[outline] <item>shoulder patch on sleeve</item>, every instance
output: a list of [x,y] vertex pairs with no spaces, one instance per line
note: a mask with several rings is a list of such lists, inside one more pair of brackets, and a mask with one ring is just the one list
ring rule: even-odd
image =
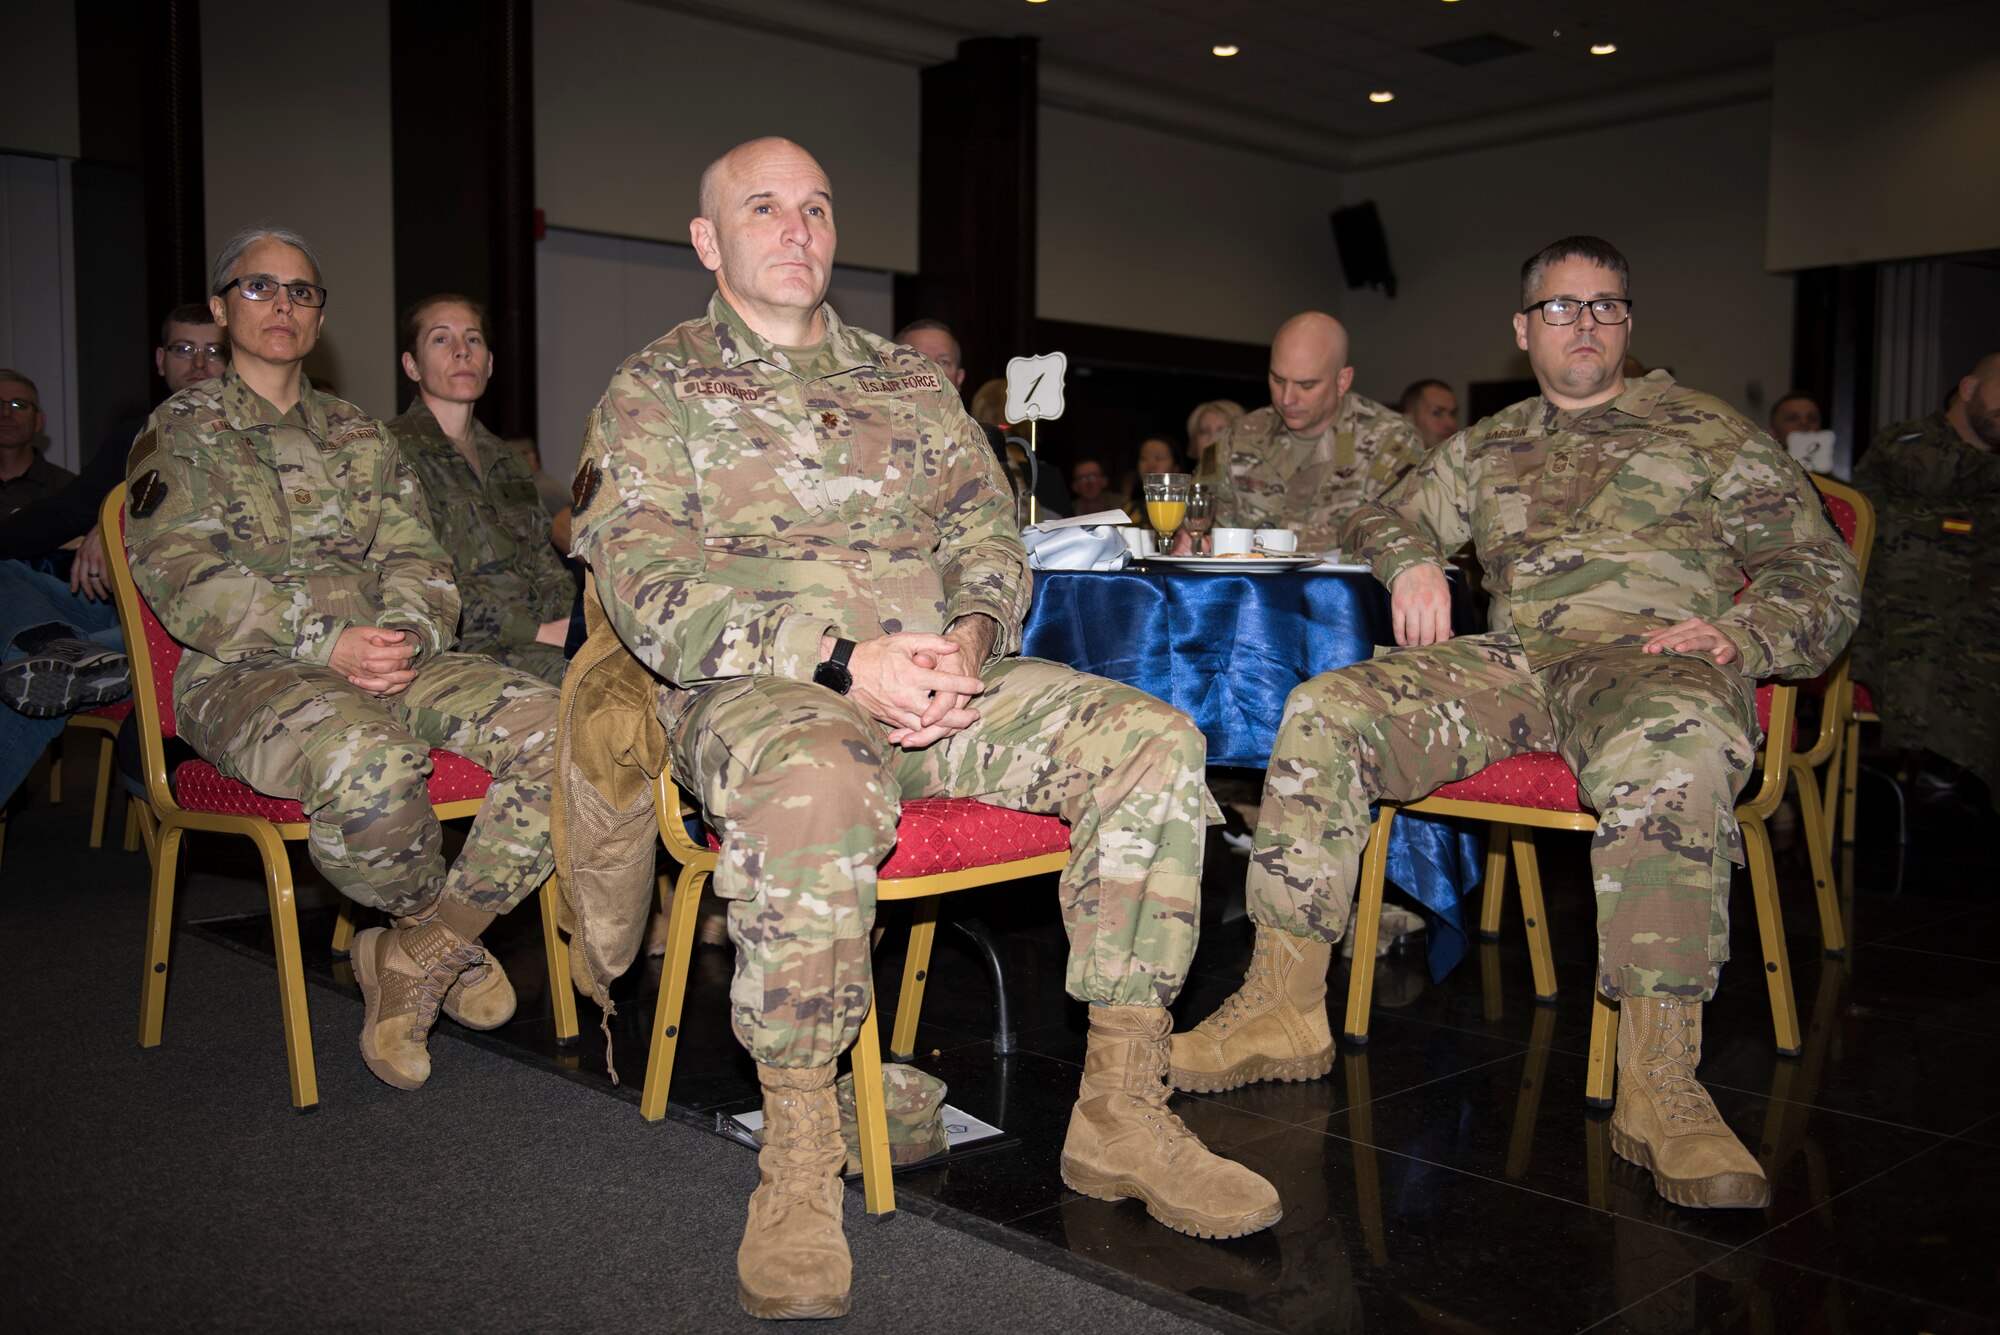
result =
[[157,469],[149,470],[133,483],[128,496],[128,511],[133,518],[146,518],[156,511],[168,495],[168,486],[162,479]]
[[130,448],[127,461],[127,474],[140,465],[154,453],[158,447],[157,430],[149,426],[136,437]]
[[573,515],[580,518],[594,499],[601,487],[603,470],[595,460],[586,459],[580,466],[572,484]]

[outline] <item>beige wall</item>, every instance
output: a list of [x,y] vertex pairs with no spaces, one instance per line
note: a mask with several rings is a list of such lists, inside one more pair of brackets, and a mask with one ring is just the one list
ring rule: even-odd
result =
[[1775,270],[1932,256],[2000,246],[2000,27],[2000,6],[1983,1],[1780,42],[1775,55],[1768,264]]
[[1393,301],[1369,290],[1347,294],[1344,316],[1352,335],[1358,389],[1387,400],[1419,376],[1439,376],[1464,393],[1468,381],[1527,377],[1526,359],[1513,345],[1509,315],[1517,306],[1520,262],[1549,241],[1574,233],[1598,233],[1623,250],[1633,266],[1634,353],[1649,366],[1671,365],[1680,381],[1715,394],[1762,421],[1771,402],[1788,388],[1793,283],[1763,270],[1769,105],[1756,103],[1349,174],[1342,185],[1350,201],[1377,200],[1400,288]]
[[6,74],[0,81],[0,150],[70,157],[80,156],[75,0],[40,0],[33,4],[8,5],[4,29]]
[[552,226],[646,239],[687,242],[700,170],[736,142],[767,133],[794,138],[817,156],[833,181],[841,263],[911,272],[917,268],[919,89],[916,68],[618,0],[542,0],[534,9],[537,201]]
[[1342,202],[1343,184],[1333,172],[1044,106],[1040,114],[1039,237],[1037,312],[1041,317],[1201,337],[1264,343],[1287,316],[1305,308],[1339,311],[1344,293],[1327,215]]
[[[330,379],[341,395],[377,415],[393,414],[396,363],[391,196],[388,0],[298,0],[279,6],[244,0],[205,0],[201,8],[206,229],[209,261],[230,233],[251,222],[272,222],[291,227],[312,241],[320,255],[330,293],[321,343],[306,365],[314,379]],[[252,78],[230,78],[246,39],[262,53],[310,53],[276,79],[264,63]]]

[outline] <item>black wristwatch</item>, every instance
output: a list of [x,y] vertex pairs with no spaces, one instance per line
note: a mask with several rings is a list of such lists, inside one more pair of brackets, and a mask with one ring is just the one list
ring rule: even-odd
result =
[[850,640],[837,638],[829,658],[816,666],[812,679],[816,683],[842,696],[847,695],[854,683],[847,664],[857,644]]

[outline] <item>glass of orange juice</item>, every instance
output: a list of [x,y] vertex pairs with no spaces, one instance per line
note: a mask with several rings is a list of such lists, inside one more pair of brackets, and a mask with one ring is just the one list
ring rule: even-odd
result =
[[1192,480],[1188,473],[1147,473],[1142,476],[1142,493],[1149,523],[1158,536],[1159,548],[1163,553],[1170,550],[1174,534],[1181,526],[1186,516]]

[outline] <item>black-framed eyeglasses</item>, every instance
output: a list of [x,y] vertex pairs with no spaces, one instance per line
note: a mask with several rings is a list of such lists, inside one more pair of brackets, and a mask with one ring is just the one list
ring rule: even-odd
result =
[[18,413],[23,413],[39,410],[39,404],[34,401],[24,399],[15,398],[0,400],[0,406]]
[[282,290],[294,305],[315,308],[323,306],[327,297],[327,288],[302,281],[283,282],[271,275],[254,274],[232,279],[215,293],[219,297],[232,288],[236,289],[248,300],[255,302],[271,301]]
[[228,343],[209,343],[197,344],[183,339],[167,344],[165,350],[169,356],[182,361],[191,361],[198,351],[204,354],[207,360],[216,361],[228,359],[231,349]]
[[1554,298],[1522,308],[1521,315],[1539,311],[1545,324],[1558,327],[1575,324],[1584,309],[1588,308],[1595,323],[1602,325],[1615,325],[1625,323],[1629,318],[1632,302],[1629,298],[1604,298],[1587,301],[1565,298]]

